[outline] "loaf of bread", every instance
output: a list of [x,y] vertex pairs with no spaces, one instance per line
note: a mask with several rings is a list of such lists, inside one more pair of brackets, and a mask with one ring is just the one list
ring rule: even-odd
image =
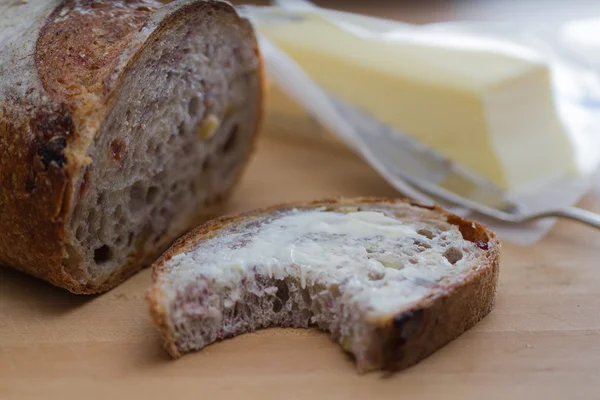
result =
[[215,0],[180,0],[172,2],[149,0],[7,0],[0,3],[0,264],[20,269],[78,294],[106,291],[151,262],[194,223],[213,214],[238,179],[251,152],[258,127],[262,105],[262,65],[253,28],[227,3]]
[[428,208],[400,200],[359,198],[329,200],[283,206],[217,219],[198,228],[177,241],[153,267],[153,284],[148,294],[153,320],[164,338],[166,349],[174,358],[199,349],[215,341],[268,326],[307,327],[314,324],[326,331],[355,357],[359,371],[403,369],[414,364],[470,328],[491,310],[494,302],[498,275],[499,242],[493,233],[478,224],[447,213],[438,208]]

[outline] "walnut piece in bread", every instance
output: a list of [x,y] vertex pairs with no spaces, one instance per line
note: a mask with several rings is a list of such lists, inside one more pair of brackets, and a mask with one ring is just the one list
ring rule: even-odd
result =
[[154,282],[148,294],[153,321],[164,337],[166,349],[174,358],[199,349],[215,341],[268,326],[307,327],[313,324],[325,330],[355,357],[359,371],[402,369],[414,364],[471,327],[491,310],[494,302],[498,273],[499,243],[494,234],[478,224],[434,208],[423,207],[400,200],[359,198],[328,200],[299,204],[291,204],[218,219],[198,228],[176,242],[154,266]]
[[237,181],[253,147],[262,108],[262,65],[254,33],[249,22],[239,17],[231,4],[216,0],[178,0],[174,2],[150,0],[112,1],[104,0],[30,0],[26,2],[7,1],[0,3],[0,230],[0,263],[22,270],[79,294],[106,291],[156,259],[179,235],[214,213]]

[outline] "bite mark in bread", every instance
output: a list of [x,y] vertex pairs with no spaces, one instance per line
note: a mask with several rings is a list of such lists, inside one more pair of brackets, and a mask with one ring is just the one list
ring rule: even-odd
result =
[[307,327],[314,324],[329,332],[334,340],[354,356],[360,371],[401,369],[416,363],[472,326],[491,310],[494,302],[498,273],[499,243],[494,234],[481,225],[447,213],[437,207],[427,208],[400,200],[360,198],[356,199],[336,199],[286,205],[218,219],[201,226],[176,242],[153,267],[154,282],[148,294],[153,321],[163,335],[166,349],[175,358],[221,339],[268,326]]

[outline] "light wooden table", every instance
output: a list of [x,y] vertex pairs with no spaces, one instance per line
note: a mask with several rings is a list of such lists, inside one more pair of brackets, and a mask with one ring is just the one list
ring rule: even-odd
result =
[[[376,373],[358,377],[351,361],[326,334],[315,330],[293,330],[271,329],[245,335],[210,346],[201,352],[173,361],[166,356],[150,322],[144,297],[151,271],[145,270],[111,292],[95,297],[76,297],[23,274],[0,268],[0,399],[105,399],[109,398],[178,399],[359,399],[371,396],[377,399],[556,399],[600,399],[600,233],[570,223],[560,223],[544,241],[528,249],[506,244],[503,250],[498,298],[495,310],[473,329],[413,368],[386,378]],[[333,195],[396,196],[395,192],[369,167],[348,153],[265,137],[242,183],[229,205],[230,213],[290,200],[306,200]],[[353,2],[343,8],[379,15],[392,15],[417,22],[429,22],[448,12],[448,2],[430,12],[376,8],[375,3]],[[588,197],[581,205],[600,212],[600,200]]]
[[[0,399],[41,398],[50,399],[160,398],[165,399],[359,399],[373,396],[377,399],[425,399],[435,395],[441,399],[522,399],[600,399],[600,233],[573,224],[562,223],[542,242],[526,249],[506,244],[503,250],[498,298],[495,310],[473,329],[413,368],[386,378],[377,373],[359,376],[350,360],[326,334],[316,330],[292,330],[270,329],[224,341],[173,362],[166,356],[150,322],[143,294],[150,281],[150,270],[145,270],[111,292],[95,297],[78,297],[16,272],[0,268]],[[361,195],[394,196],[394,191],[366,165],[349,153],[264,137],[256,156],[230,204],[230,211],[238,211],[290,200],[304,200],[333,195]],[[600,211],[600,201],[589,199],[583,205]]]

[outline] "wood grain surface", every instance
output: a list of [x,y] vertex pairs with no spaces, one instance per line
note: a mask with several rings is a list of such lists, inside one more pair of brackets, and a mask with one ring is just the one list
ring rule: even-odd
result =
[[[326,334],[317,330],[270,329],[224,341],[173,362],[167,357],[150,322],[144,297],[151,271],[145,270],[111,292],[96,297],[78,297],[17,272],[0,268],[0,399],[42,398],[47,399],[155,398],[192,399],[359,399],[373,396],[378,399],[425,399],[434,396],[445,399],[485,398],[490,399],[598,399],[600,390],[600,233],[571,223],[560,223],[547,238],[528,249],[506,244],[503,249],[498,300],[494,311],[473,329],[413,368],[391,376],[375,373],[359,377],[352,362]],[[241,186],[230,203],[228,211],[234,212],[291,200],[305,200],[334,195],[396,196],[395,192],[364,163],[345,151],[264,136]],[[590,197],[582,205],[600,212],[600,201]]]
[[[415,367],[389,377],[377,373],[359,377],[352,362],[326,334],[317,330],[269,329],[227,340],[176,361],[168,359],[151,324],[144,298],[151,274],[146,269],[119,287],[101,296],[79,297],[12,270],[0,267],[0,399],[266,399],[403,399],[600,399],[600,233],[566,221],[560,223],[544,241],[526,248],[505,244],[502,254],[498,299],[494,311],[474,328]],[[396,192],[366,164],[344,150],[267,136],[260,141],[258,152],[228,207],[230,213],[287,201],[306,200],[334,195],[397,196]],[[397,9],[367,9],[354,1],[343,8],[423,22],[438,18],[419,11],[406,18]],[[589,195],[580,205],[600,212],[600,199]]]

